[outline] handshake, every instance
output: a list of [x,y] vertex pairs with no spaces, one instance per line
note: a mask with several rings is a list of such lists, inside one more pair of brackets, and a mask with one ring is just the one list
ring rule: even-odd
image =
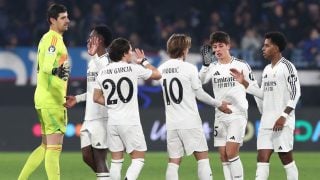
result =
[[70,73],[70,69],[71,69],[70,65],[68,61],[65,61],[62,65],[57,68],[53,68],[52,70],[52,74],[59,77],[61,79],[65,81],[67,81],[69,77]]
[[200,50],[200,54],[202,57],[202,61],[204,66],[209,66],[214,60],[215,62],[215,53],[213,51],[211,46],[209,45],[205,45],[201,46]]

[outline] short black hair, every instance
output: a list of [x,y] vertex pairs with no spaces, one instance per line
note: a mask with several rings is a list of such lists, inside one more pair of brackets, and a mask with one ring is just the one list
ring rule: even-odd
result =
[[130,49],[130,43],[127,39],[123,38],[115,38],[111,43],[109,49],[109,56],[112,61],[116,62],[121,61],[121,60],[125,53],[128,53]]
[[111,29],[108,26],[104,25],[97,25],[99,26],[95,26],[92,30],[93,30],[98,34],[102,36],[104,40],[104,44],[106,48],[107,47],[111,44],[113,37]]
[[49,24],[51,24],[50,19],[51,18],[57,19],[59,15],[59,13],[62,13],[67,12],[67,8],[63,5],[61,4],[57,4],[53,3],[55,4],[51,4],[48,9],[47,12],[47,20]]
[[211,45],[215,43],[221,43],[230,44],[231,40],[230,41],[230,37],[226,32],[220,31],[215,31],[217,32],[213,32],[210,36],[210,43]]
[[283,33],[275,31],[273,32],[269,32],[265,34],[265,39],[270,39],[272,43],[278,46],[280,52],[281,52],[286,48],[287,42],[286,38]]

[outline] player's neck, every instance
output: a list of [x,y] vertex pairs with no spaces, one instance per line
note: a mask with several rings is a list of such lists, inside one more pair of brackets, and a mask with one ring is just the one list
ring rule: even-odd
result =
[[50,27],[50,30],[54,31],[61,35],[62,37],[63,33],[64,32],[61,32],[58,30],[59,29],[54,26],[52,24]]
[[232,58],[230,54],[226,55],[226,56],[221,58],[221,59],[218,60],[220,64],[226,64],[230,63]]
[[276,54],[271,60],[271,64],[273,68],[279,61],[280,61],[282,57],[281,53],[280,52],[279,54]]

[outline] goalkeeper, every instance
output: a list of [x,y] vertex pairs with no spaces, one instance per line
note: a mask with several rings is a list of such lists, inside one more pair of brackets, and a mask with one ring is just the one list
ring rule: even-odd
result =
[[29,157],[20,174],[18,180],[27,179],[36,168],[40,165],[43,160],[45,161],[45,169],[49,180],[59,180],[60,178],[59,158],[62,149],[63,137],[66,130],[67,120],[67,114],[64,106],[67,87],[67,81],[70,73],[70,69],[67,50],[62,37],[63,33],[68,29],[69,22],[67,10],[65,6],[57,4],[52,4],[47,11],[47,19],[50,25],[49,31],[45,34],[43,36],[38,46],[37,63],[38,63],[37,74],[37,84],[34,97],[35,106],[41,126],[42,140],[42,144],[34,150]]

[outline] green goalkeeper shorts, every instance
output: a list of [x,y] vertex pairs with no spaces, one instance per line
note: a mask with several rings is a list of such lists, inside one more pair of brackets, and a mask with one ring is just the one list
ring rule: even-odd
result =
[[68,119],[67,118],[67,113],[66,109],[62,108],[55,108],[51,109],[36,109],[37,111],[38,117],[41,124],[41,133],[45,135],[60,133],[65,133]]

